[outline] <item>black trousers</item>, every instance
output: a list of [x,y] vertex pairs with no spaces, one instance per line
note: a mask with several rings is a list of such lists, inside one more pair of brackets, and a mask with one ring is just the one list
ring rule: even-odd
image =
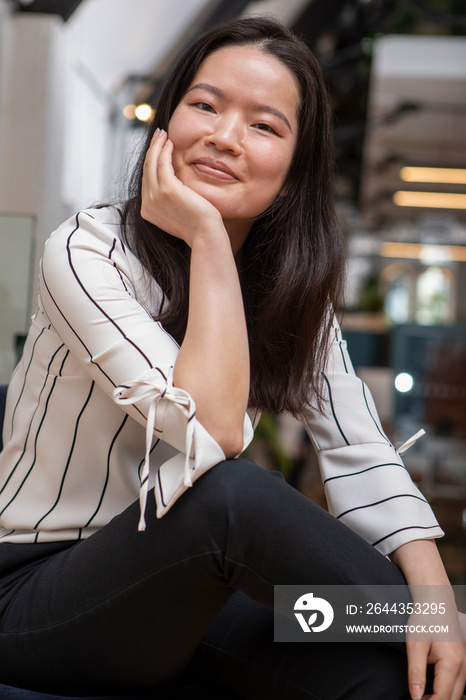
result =
[[407,700],[406,655],[386,645],[358,643],[273,643],[273,584],[404,584],[400,570],[352,531],[287,484],[279,474],[264,470],[248,460],[224,461],[198,480],[161,520],[156,518],[153,494],[149,499],[146,532],[137,532],[138,503],[132,505],[91,538],[76,543],[0,544],[0,682],[52,693],[74,695],[121,694],[157,688],[187,673],[218,684],[242,698],[253,700]]

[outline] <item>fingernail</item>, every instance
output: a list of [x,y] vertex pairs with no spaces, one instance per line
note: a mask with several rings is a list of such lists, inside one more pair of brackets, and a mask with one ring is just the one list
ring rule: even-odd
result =
[[412,700],[422,700],[423,693],[422,691],[422,687],[419,685],[415,685],[411,687],[411,694]]

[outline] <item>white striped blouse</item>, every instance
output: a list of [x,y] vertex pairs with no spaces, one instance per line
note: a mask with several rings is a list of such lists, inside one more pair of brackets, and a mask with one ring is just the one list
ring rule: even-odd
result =
[[[4,448],[0,456],[0,542],[49,542],[87,538],[139,497],[141,516],[138,529],[143,529],[148,489],[154,487],[158,518],[162,517],[199,476],[225,458],[222,449],[196,419],[194,402],[188,393],[172,385],[173,367],[180,347],[151,315],[159,308],[162,292],[121,240],[119,212],[113,207],[83,211],[62,224],[46,243],[39,278],[39,304],[19,363],[9,384],[3,434]],[[412,481],[400,457],[383,432],[369,389],[355,376],[340,330],[335,324],[325,382],[329,408],[323,415],[316,411],[302,418],[318,455],[330,512],[385,554],[411,540],[443,535],[428,503]],[[247,413],[244,422],[244,449],[253,437],[253,426]]]

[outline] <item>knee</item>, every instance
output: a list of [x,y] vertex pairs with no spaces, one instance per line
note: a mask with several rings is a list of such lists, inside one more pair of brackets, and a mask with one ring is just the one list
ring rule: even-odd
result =
[[280,472],[269,470],[259,466],[252,460],[245,458],[224,460],[200,478],[198,483],[210,498],[216,502],[231,505],[237,502],[242,503],[245,507],[249,501],[257,507],[258,495],[261,495],[261,503],[266,497],[271,497],[275,489],[290,488]]
[[289,491],[293,491],[296,495],[302,496],[287,484],[281,473],[262,468],[251,460],[243,458],[222,461],[201,477],[194,485],[189,494],[196,508],[200,509],[205,519],[225,523],[228,528],[233,524],[238,527],[242,522],[252,528],[260,529],[265,521],[271,524],[289,496]]

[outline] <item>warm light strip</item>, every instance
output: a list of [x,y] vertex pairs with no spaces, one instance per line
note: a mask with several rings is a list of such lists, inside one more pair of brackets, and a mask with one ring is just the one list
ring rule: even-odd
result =
[[409,166],[401,168],[399,175],[403,181],[412,182],[440,183],[451,184],[466,184],[466,169],[425,167],[416,167]]
[[436,261],[461,261],[466,262],[466,247],[459,246],[436,245],[395,242],[381,242],[379,250],[379,254],[384,257],[418,259],[428,259],[432,262]]
[[445,193],[431,192],[407,191],[396,191],[393,196],[393,201],[397,206],[412,207],[440,208],[455,209],[466,209],[466,194]]

